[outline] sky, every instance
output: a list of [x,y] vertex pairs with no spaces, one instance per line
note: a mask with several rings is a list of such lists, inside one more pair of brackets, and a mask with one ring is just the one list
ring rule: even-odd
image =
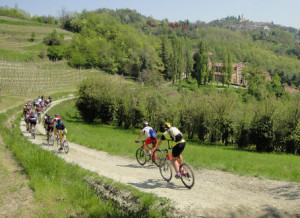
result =
[[60,16],[62,9],[72,12],[80,12],[84,9],[89,11],[101,8],[118,9],[123,9],[127,8],[132,9],[145,16],[150,16],[155,19],[160,20],[167,18],[170,22],[182,20],[188,20],[192,22],[199,21],[209,22],[213,20],[224,18],[228,16],[241,16],[252,21],[263,22],[270,22],[300,29],[300,15],[299,11],[300,7],[300,0],[0,0],[0,6],[8,6],[11,8],[18,7],[33,15],[51,15],[56,17]]

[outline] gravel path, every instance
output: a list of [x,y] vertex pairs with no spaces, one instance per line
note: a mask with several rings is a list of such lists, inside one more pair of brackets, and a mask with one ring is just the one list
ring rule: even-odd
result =
[[[71,163],[77,164],[83,168],[96,172],[100,175],[134,187],[144,192],[154,193],[158,196],[163,197],[170,198],[179,209],[183,211],[190,217],[300,217],[300,183],[295,183],[271,180],[240,176],[220,171],[210,170],[194,170],[196,178],[194,187],[190,190],[186,189],[183,185],[181,181],[174,178],[168,183],[163,180],[158,169],[154,164],[148,163],[144,166],[140,166],[136,160],[119,156],[113,156],[105,152],[94,150],[74,143],[70,143],[70,150],[68,154],[57,151],[56,145],[52,146],[47,146],[44,128],[38,124],[38,131],[40,132],[34,140],[25,130],[25,123],[21,120],[20,127],[26,138],[39,146],[56,154],[60,157]],[[59,103],[59,100],[52,105]]]

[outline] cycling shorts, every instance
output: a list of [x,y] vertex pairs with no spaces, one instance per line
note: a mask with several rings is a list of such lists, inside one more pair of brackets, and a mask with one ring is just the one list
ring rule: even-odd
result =
[[148,144],[153,144],[153,148],[157,147],[156,146],[157,140],[157,138],[153,139],[150,137],[149,137],[145,140],[145,144],[150,145]]
[[29,120],[30,124],[36,125],[37,123],[37,121],[35,120]]
[[48,124],[47,129],[47,131],[52,131],[53,132],[54,131],[54,127],[53,126],[49,126]]
[[183,142],[176,144],[172,149],[172,156],[175,157],[179,157],[183,150],[184,150],[185,146],[185,142]]

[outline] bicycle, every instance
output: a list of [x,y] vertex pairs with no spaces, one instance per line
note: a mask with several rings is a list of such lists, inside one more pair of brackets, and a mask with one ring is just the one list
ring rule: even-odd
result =
[[50,130],[47,135],[47,139],[48,145],[54,146],[55,138],[52,134],[52,131]]
[[35,138],[35,134],[36,136],[34,125],[31,126],[31,132],[30,130],[31,135],[33,138],[34,140]]
[[[172,148],[170,147],[160,150],[166,153],[164,156],[165,156],[162,160],[161,158],[161,163],[159,164],[159,168],[161,175],[165,181],[169,182],[172,178],[172,165],[170,163],[170,161],[172,161],[173,156],[167,151]],[[182,163],[179,167],[180,174],[181,176],[180,177],[182,182],[186,188],[191,189],[194,185],[195,180],[194,173],[191,167],[186,163]]]
[[41,111],[38,111],[37,114],[38,122],[40,125],[41,121]]
[[153,163],[157,166],[159,166],[160,160],[160,159],[164,158],[164,156],[163,152],[160,151],[155,149],[151,149],[151,155],[148,155],[148,151],[146,147],[145,140],[140,140],[142,141],[136,141],[136,143],[142,142],[143,143],[141,147],[136,150],[136,157],[137,161],[140,165],[144,165],[147,161],[147,158],[151,159]]
[[[67,140],[65,135],[63,135],[63,145],[62,147],[65,153],[67,154],[69,151],[69,144]],[[60,135],[58,131],[56,134],[56,142],[58,151],[62,150],[61,149],[60,142]]]

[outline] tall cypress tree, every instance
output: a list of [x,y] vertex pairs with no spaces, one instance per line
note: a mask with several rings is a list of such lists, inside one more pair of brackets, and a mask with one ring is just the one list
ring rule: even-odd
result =
[[204,43],[201,41],[195,54],[194,55],[194,70],[192,75],[197,81],[198,87],[208,81],[206,81],[206,80],[208,73],[208,57],[207,52],[206,52]]

